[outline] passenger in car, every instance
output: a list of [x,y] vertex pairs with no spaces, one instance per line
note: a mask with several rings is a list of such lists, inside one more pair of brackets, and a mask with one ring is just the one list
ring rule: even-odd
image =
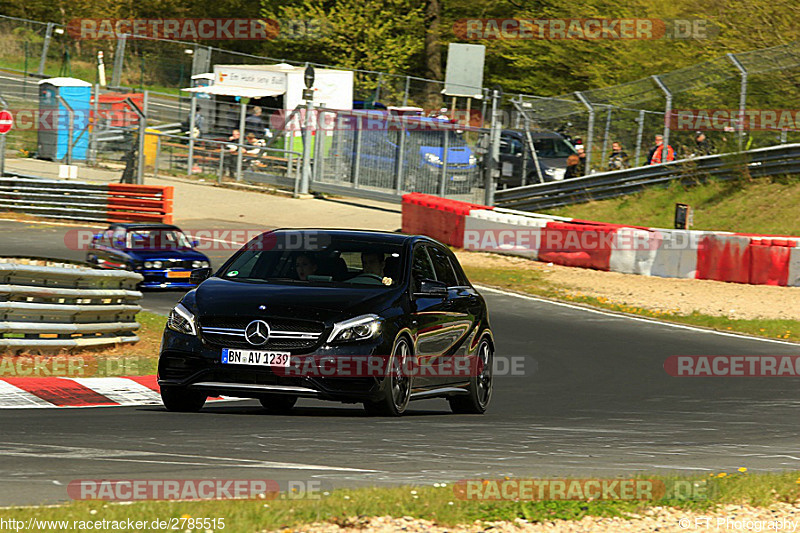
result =
[[306,253],[296,256],[295,261],[295,267],[299,280],[303,281],[307,281],[309,276],[314,275],[318,269],[318,265],[314,257]]

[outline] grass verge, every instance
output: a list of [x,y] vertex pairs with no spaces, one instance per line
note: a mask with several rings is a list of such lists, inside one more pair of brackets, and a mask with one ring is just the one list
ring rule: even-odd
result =
[[800,336],[800,320],[759,319],[733,319],[723,316],[715,316],[694,312],[690,314],[682,314],[676,311],[662,311],[612,302],[606,298],[580,294],[549,282],[541,273],[531,270],[497,267],[478,267],[467,265],[462,265],[469,279],[475,283],[497,288],[515,291],[557,300],[582,304],[603,309],[667,321],[758,336],[791,340],[798,340]]
[[148,501],[123,505],[101,501],[75,501],[58,507],[14,508],[0,509],[0,518],[27,521],[28,519],[82,521],[160,520],[197,518],[224,519],[226,530],[239,532],[273,530],[317,522],[328,522],[344,527],[358,527],[366,517],[378,516],[407,517],[429,520],[443,526],[455,526],[482,522],[524,520],[531,522],[548,522],[556,520],[579,520],[586,516],[613,517],[630,517],[653,506],[667,506],[688,511],[707,511],[724,504],[766,506],[780,502],[793,504],[800,496],[800,479],[797,472],[751,475],[744,472],[732,472],[689,477],[666,476],[649,476],[645,478],[663,481],[666,486],[675,486],[677,482],[683,482],[684,486],[702,487],[694,497],[641,501],[619,500],[483,501],[459,499],[452,483],[421,487],[368,488],[314,493],[310,498],[290,493],[270,494],[271,499],[164,502]]
[[793,236],[800,235],[800,219],[796,216],[797,206],[800,202],[800,180],[785,178],[741,180],[724,182],[712,180],[704,184],[686,187],[676,182],[665,188],[653,188],[634,195],[559,208],[545,211],[549,214],[612,223],[665,228],[673,228],[675,203],[685,203],[691,205],[694,211],[694,224],[692,229]]

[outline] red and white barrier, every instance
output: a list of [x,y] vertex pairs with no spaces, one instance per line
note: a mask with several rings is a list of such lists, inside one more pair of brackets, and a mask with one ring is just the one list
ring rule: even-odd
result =
[[736,234],[725,232],[688,231],[624,226],[500,209],[494,210],[483,206],[412,193],[403,197],[403,232],[427,234],[449,245],[468,249],[512,254],[561,265],[659,277],[699,279],[755,284],[800,286],[800,238]]

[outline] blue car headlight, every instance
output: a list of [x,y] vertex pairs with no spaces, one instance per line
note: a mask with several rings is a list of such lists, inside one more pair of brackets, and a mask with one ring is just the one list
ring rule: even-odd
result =
[[167,327],[172,330],[184,334],[196,336],[197,332],[194,315],[182,304],[180,302],[170,313],[167,323]]
[[327,343],[351,342],[367,340],[379,336],[381,329],[381,323],[382,319],[379,316],[372,314],[363,315],[334,324],[333,329],[328,339]]
[[159,269],[163,267],[163,262],[161,261],[154,261],[150,264],[152,264],[152,268]]
[[198,260],[192,262],[192,269],[208,268],[211,264],[207,261],[202,261]]

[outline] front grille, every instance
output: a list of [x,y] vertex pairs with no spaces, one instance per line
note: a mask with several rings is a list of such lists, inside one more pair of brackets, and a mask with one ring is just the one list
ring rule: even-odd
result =
[[[229,317],[203,317],[199,325],[201,334],[206,341],[214,345],[232,348],[245,348],[269,350],[276,350],[299,351],[309,349],[317,345],[326,327],[321,322],[280,318],[261,317],[255,318]],[[270,326],[270,335],[268,341],[264,344],[256,346],[249,343],[245,337],[245,329],[248,324],[257,319],[263,320]]]

